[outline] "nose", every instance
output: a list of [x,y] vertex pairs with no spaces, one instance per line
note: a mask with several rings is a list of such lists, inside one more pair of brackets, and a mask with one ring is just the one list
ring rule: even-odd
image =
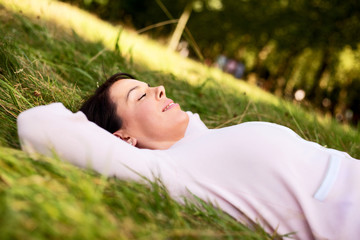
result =
[[166,97],[165,90],[165,88],[161,85],[157,87],[156,88],[155,97],[159,100],[165,97]]

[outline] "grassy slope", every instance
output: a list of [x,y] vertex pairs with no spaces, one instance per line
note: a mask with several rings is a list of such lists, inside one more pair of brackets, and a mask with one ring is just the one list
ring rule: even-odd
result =
[[[355,157],[360,157],[360,135],[358,130],[338,125],[330,119],[323,119],[294,105],[287,103],[218,71],[211,69],[168,52],[154,42],[103,22],[84,12],[57,2],[41,0],[12,1],[0,0],[0,51],[0,147],[0,207],[0,239],[37,239],[62,238],[101,239],[110,238],[181,239],[226,238],[263,239],[267,237],[260,231],[250,231],[222,213],[207,206],[202,211],[193,205],[181,206],[171,200],[163,189],[154,183],[150,188],[139,184],[123,182],[113,179],[105,179],[89,171],[83,171],[55,159],[49,159],[37,156],[27,156],[17,149],[19,145],[16,134],[16,117],[18,113],[32,106],[60,101],[73,111],[77,109],[84,97],[109,75],[119,71],[129,72],[153,85],[163,84],[167,89],[167,94],[181,104],[184,109],[199,112],[208,127],[220,127],[251,120],[259,120],[275,122],[288,126],[305,138],[328,146],[346,151]],[[117,50],[115,44],[118,33],[120,38]]]

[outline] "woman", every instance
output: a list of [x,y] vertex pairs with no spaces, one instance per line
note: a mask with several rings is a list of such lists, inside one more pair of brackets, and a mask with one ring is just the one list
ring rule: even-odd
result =
[[167,149],[183,137],[188,123],[188,115],[180,109],[180,106],[166,97],[164,86],[155,87],[151,87],[146,83],[135,80],[131,75],[124,73],[118,73],[109,78],[105,83],[96,90],[95,94],[84,103],[80,110],[85,113],[88,119],[116,136],[137,147],[151,149]]
[[276,231],[280,234],[294,233],[290,236],[296,239],[354,239],[360,235],[359,222],[360,195],[356,188],[360,178],[360,163],[345,153],[335,150],[325,148],[315,143],[304,140],[291,130],[276,124],[261,122],[252,122],[215,130],[209,130],[196,114],[182,111],[179,105],[166,97],[165,89],[161,86],[154,88],[134,79],[130,75],[120,73],[113,76],[103,84],[89,100],[85,102],[80,112],[74,114],[58,103],[37,107],[23,112],[18,118],[18,130],[23,149],[31,153],[39,152],[50,156],[54,153],[80,167],[90,167],[101,173],[122,179],[140,181],[145,177],[149,179],[160,178],[173,198],[179,202],[194,195],[217,206],[241,222],[250,225],[257,223],[270,233]]

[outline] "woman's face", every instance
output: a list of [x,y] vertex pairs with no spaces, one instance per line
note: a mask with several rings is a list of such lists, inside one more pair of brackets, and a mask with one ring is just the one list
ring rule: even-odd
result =
[[114,134],[119,137],[128,142],[132,141],[133,144],[141,148],[158,149],[166,149],[168,148],[183,137],[188,123],[188,115],[180,108],[179,104],[175,103],[170,99],[166,97],[164,86],[150,87],[147,83],[132,79],[124,79],[116,82],[110,87],[109,91],[111,100],[117,105],[117,114],[123,119],[123,127]]

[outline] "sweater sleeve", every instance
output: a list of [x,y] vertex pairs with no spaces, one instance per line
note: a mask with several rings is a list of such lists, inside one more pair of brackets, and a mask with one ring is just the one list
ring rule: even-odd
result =
[[81,112],[73,113],[67,109],[60,103],[54,103],[48,105],[35,107],[27,110],[20,114],[17,119],[18,129],[18,133],[22,149],[29,153],[38,153],[50,156],[56,156],[64,160],[83,168],[91,168],[104,175],[113,176],[126,180],[138,180],[145,177],[151,180],[158,174],[158,158],[155,151],[139,149],[130,145],[93,123],[87,120],[86,116]]

